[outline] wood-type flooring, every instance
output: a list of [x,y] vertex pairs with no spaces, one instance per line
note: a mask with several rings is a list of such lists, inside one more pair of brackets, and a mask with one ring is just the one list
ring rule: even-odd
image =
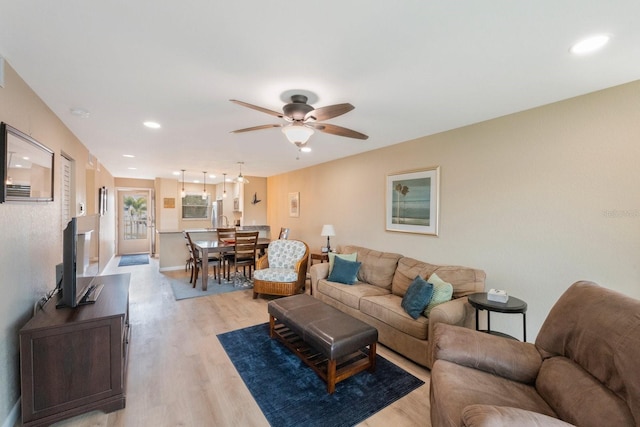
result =
[[[217,334],[269,321],[267,306],[268,298],[252,299],[252,290],[247,290],[176,301],[166,277],[183,277],[189,275],[182,270],[159,273],[157,259],[151,258],[149,264],[127,267],[117,267],[119,257],[115,257],[106,268],[104,274],[130,272],[130,315],[132,330],[126,385],[126,408],[109,414],[95,411],[56,423],[55,427],[114,427],[227,426],[259,427],[269,425],[217,339]],[[413,363],[380,344],[377,353],[424,381],[426,384],[385,408],[360,424],[368,427],[405,426],[430,427],[429,398],[429,371]]]

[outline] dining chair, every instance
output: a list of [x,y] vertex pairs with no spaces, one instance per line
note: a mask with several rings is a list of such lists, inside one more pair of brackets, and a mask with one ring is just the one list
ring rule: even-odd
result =
[[280,230],[279,237],[279,239],[287,240],[289,235],[290,230],[291,229],[282,227]]
[[185,264],[185,272],[186,272],[191,269],[191,274],[193,274],[193,267],[194,257],[192,253],[192,250],[191,245],[186,235],[186,231],[183,231],[183,236],[185,240],[185,246],[187,250],[189,257],[186,259]]
[[[221,274],[218,278],[218,283],[221,284],[221,276],[225,276],[227,280],[230,280],[230,266],[233,261],[233,253],[220,252],[217,260],[219,269]],[[227,228],[216,228],[217,234],[218,242],[221,243],[233,241],[235,240],[236,227],[229,227]]]
[[[251,279],[252,275],[252,270],[255,269],[256,263],[256,258],[257,246],[259,231],[236,231],[235,236],[235,247],[233,263],[234,267],[234,273],[238,272],[239,267],[242,267],[245,279]],[[247,276],[246,272],[247,266],[249,269],[249,275]]]
[[[190,283],[192,283],[192,287],[195,288],[197,281],[200,269],[202,269],[202,259],[198,250],[195,246],[193,242],[189,233],[185,231],[183,234],[188,243],[188,247],[191,257],[193,261],[193,267],[192,269]],[[207,258],[209,262],[213,262],[213,266],[214,276],[215,278],[219,273],[218,268],[215,263],[218,259],[216,256],[211,255]]]

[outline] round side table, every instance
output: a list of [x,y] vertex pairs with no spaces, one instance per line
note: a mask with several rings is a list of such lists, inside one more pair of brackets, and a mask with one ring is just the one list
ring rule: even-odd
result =
[[512,314],[522,314],[523,318],[523,341],[526,341],[526,317],[527,303],[515,297],[509,296],[508,300],[504,303],[488,300],[486,291],[483,293],[475,293],[468,296],[469,303],[475,308],[476,320],[476,330],[479,330],[479,311],[483,310],[487,310],[487,329],[485,332],[495,335],[516,339],[516,338],[501,332],[491,331],[490,322],[490,312],[496,312]]

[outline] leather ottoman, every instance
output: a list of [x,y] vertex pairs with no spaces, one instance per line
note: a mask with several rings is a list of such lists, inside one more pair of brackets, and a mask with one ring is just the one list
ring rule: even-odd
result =
[[267,306],[270,317],[270,336],[278,339],[305,362],[309,366],[327,383],[327,390],[330,394],[334,392],[336,383],[365,370],[375,371],[376,346],[379,332],[373,327],[334,308],[306,294],[301,294],[270,301]]

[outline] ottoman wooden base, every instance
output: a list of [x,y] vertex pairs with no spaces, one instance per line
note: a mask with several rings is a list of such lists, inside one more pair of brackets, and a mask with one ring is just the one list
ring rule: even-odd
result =
[[[286,298],[297,298],[303,307],[296,307],[305,311],[305,320],[309,323],[301,324],[291,317],[285,321],[275,318],[274,313],[284,308],[282,307],[270,307],[270,337],[278,339],[312,369],[327,383],[327,390],[330,394],[334,393],[336,384],[341,381],[365,370],[375,372],[377,330],[372,327],[316,300],[322,307],[318,312],[318,322],[314,318],[314,307],[304,304],[309,302],[308,298],[314,299],[304,294]],[[333,339],[333,348],[322,348],[323,346],[311,345],[302,338],[303,331],[310,338],[314,335],[323,335],[331,336],[331,328],[321,321],[326,318],[327,310],[336,310],[335,316],[341,320],[341,326],[351,322],[352,329],[358,332],[360,338],[356,337],[341,336]],[[291,304],[285,309],[291,313]],[[269,302],[275,304],[283,299]]]

